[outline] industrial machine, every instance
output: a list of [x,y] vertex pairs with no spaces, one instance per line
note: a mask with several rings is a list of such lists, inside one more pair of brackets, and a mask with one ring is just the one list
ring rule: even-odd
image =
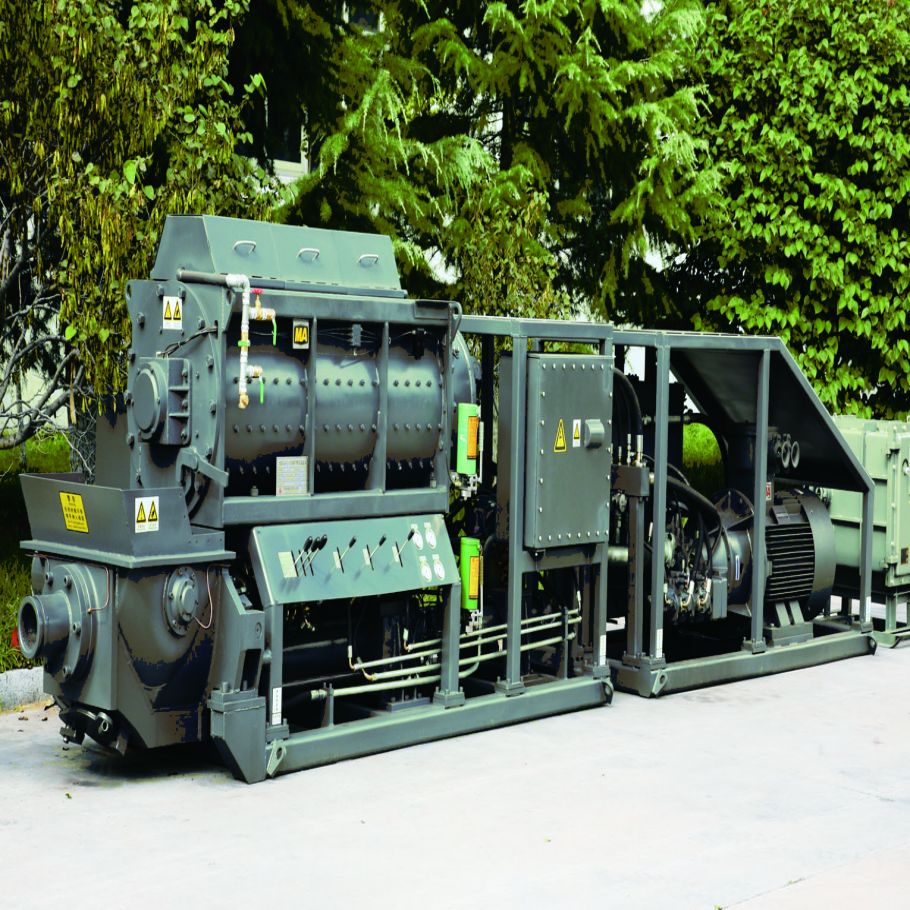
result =
[[[834,525],[827,508],[832,488],[852,498],[858,516],[872,516],[873,483],[780,339],[703,334],[618,331],[612,335],[617,363],[625,362],[629,348],[644,348],[645,379],[616,383],[627,397],[614,412],[614,438],[626,448],[615,460],[610,555],[621,571],[610,568],[610,616],[625,616],[625,635],[611,637],[610,660],[618,686],[648,696],[742,677],[786,670],[875,651],[870,617],[852,615],[849,598],[831,602],[836,568]],[[682,473],[682,427],[691,420],[707,425],[717,438],[723,464],[721,485],[715,491],[695,492]],[[851,579],[853,598],[869,599],[871,587],[871,535],[857,532]]]
[[[778,339],[621,331],[599,324],[466,316],[455,302],[406,299],[387,238],[203,216],[168,217],[151,277],[126,289],[133,331],[123,406],[99,422],[96,484],[71,476],[22,476],[31,527],[32,593],[20,606],[18,635],[25,655],[44,659],[46,691],[58,701],[67,739],[90,738],[114,750],[212,740],[235,774],[248,781],[348,757],[611,702],[614,684],[648,695],[873,651],[869,622],[831,613],[833,525],[810,485],[843,488],[871,510],[872,482]],[[711,499],[695,491],[682,474],[681,439],[686,396],[723,445],[726,483]],[[869,593],[869,539],[863,530],[856,584],[863,597]],[[629,379],[622,364],[635,346],[646,350],[645,379]]]
[[[835,531],[836,574],[834,591],[846,601],[857,600],[857,614],[874,624],[876,641],[892,647],[910,636],[910,617],[907,612],[910,598],[910,426],[905,422],[863,419],[850,416],[835,416],[835,423],[849,446],[871,477],[875,485],[871,551],[871,596],[860,600],[857,596],[864,522],[864,514],[858,495],[840,489],[822,490],[822,495],[828,504]],[[884,617],[872,616],[872,602],[884,605]]]

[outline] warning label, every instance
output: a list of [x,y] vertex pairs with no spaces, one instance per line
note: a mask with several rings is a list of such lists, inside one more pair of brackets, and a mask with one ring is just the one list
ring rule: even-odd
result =
[[581,446],[581,433],[580,431],[581,419],[573,419],[573,426],[572,443],[574,449]]
[[567,448],[565,429],[563,420],[560,418],[557,430],[556,440],[554,447],[554,452],[559,453],[566,452]]
[[309,349],[309,321],[298,319],[293,320],[293,349]]
[[67,530],[85,533],[89,532],[82,496],[79,494],[61,492],[60,497],[65,525]]
[[135,500],[135,533],[139,533],[150,532],[159,530],[159,496],[153,496],[151,497],[140,497]]
[[181,301],[179,297],[165,296],[163,299],[163,318],[162,322],[164,330],[182,330],[182,314]]

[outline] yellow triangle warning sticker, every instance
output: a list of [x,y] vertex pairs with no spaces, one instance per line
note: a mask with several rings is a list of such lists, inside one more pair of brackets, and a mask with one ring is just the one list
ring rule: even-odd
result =
[[153,499],[150,509],[148,517],[149,522],[158,522],[158,516],[154,501]]
[[136,518],[136,523],[143,523],[147,521],[144,507],[144,503],[140,502],[139,511]]
[[[174,309],[172,318],[176,321],[181,319],[181,315],[179,301],[175,301]],[[168,318],[166,314],[165,318]]]
[[164,314],[164,320],[169,320],[173,319],[171,311],[170,302],[167,301]]
[[573,431],[573,441],[577,443],[580,439],[580,421],[575,421]]
[[558,453],[562,452],[566,452],[566,437],[563,419],[560,419],[559,421],[554,449],[554,452]]

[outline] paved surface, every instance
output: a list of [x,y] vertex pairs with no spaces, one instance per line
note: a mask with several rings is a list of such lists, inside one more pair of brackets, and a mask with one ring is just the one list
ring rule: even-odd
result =
[[910,646],[830,665],[650,700],[620,694],[611,706],[304,771],[251,787],[234,781],[205,754],[188,748],[116,759],[89,748],[64,747],[53,710],[0,715],[0,860],[3,907],[103,906],[107,905],[226,907],[290,898],[316,908],[551,908],[562,907],[780,910],[908,906],[906,874],[910,860]]

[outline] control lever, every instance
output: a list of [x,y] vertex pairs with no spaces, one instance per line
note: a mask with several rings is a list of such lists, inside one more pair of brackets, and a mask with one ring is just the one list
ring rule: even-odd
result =
[[367,548],[365,548],[365,551],[368,555],[368,559],[371,569],[376,569],[373,565],[372,559],[375,554],[381,546],[385,543],[387,539],[387,535],[382,535],[377,546],[371,551]]
[[[323,535],[314,542],[311,549],[309,560],[306,567],[311,567],[316,554],[322,550],[326,545],[328,540],[327,535]],[[314,569],[312,574],[315,574]]]
[[299,553],[294,563],[295,571],[298,562],[307,554],[313,544],[314,538],[310,535],[305,542],[303,548]]
[[343,562],[344,557],[356,543],[357,538],[354,535],[351,539],[344,553],[340,553],[340,549],[336,547],[335,556],[335,568],[340,568],[344,573]]
[[405,544],[400,547],[396,543],[393,548],[393,561],[396,561],[403,566],[401,559],[401,554],[416,533],[416,529],[412,528],[407,537]]

